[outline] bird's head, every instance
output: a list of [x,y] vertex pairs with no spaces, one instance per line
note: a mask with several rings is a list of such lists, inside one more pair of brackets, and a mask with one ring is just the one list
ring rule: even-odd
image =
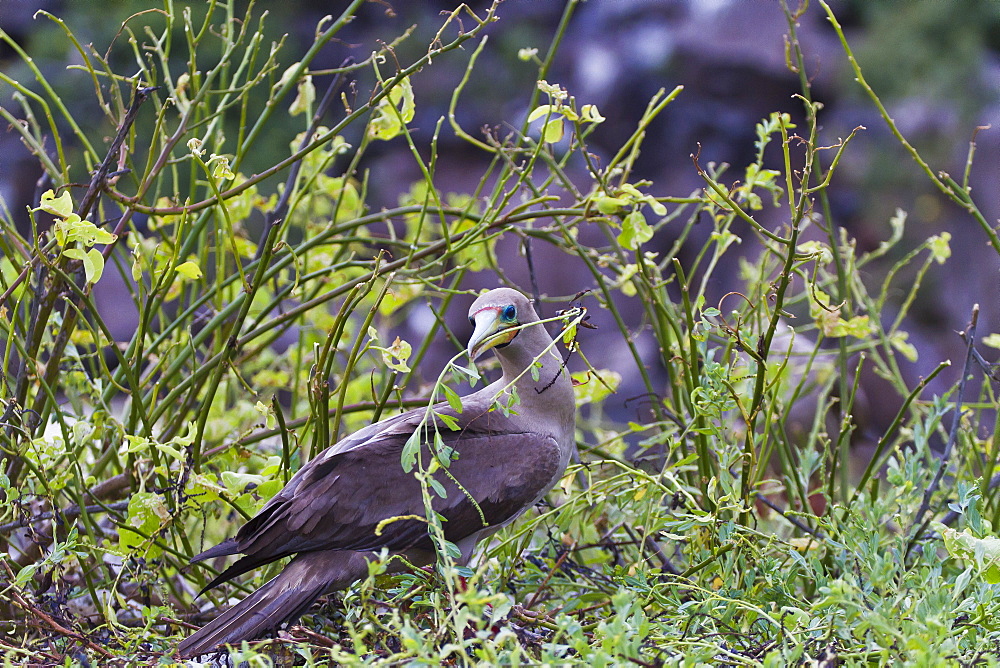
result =
[[507,288],[499,288],[490,291],[477,298],[470,308],[469,319],[474,328],[474,332],[469,340],[468,353],[473,361],[484,352],[492,348],[502,348],[510,344],[520,332],[519,326],[534,322],[538,319],[530,302],[525,296],[515,290]]

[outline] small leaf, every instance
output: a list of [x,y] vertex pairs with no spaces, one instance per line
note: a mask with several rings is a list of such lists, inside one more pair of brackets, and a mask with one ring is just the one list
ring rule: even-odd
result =
[[542,131],[542,141],[548,143],[556,143],[562,140],[564,133],[564,118],[556,118],[548,121],[545,124]]
[[798,245],[796,252],[805,256],[811,256],[816,259],[819,264],[824,265],[830,264],[833,260],[833,255],[829,246],[819,241],[808,241]]
[[931,526],[941,535],[947,550],[952,557],[970,562],[976,566],[980,576],[990,584],[1000,584],[1000,538],[993,537],[977,538],[966,530],[960,532],[939,522],[932,522]]
[[29,564],[21,568],[15,577],[14,583],[19,587],[25,587],[33,577],[36,570],[39,564],[35,564]]
[[441,498],[447,498],[447,493],[445,489],[441,483],[434,478],[428,478],[428,486]]
[[638,271],[638,266],[635,264],[627,264],[622,269],[621,273],[616,280],[616,284],[621,291],[626,296],[631,297],[637,295],[637,289],[632,279]]
[[[455,364],[451,364],[451,368],[455,371],[465,375],[468,379],[471,386],[475,386],[481,378],[481,377],[477,370],[473,367],[466,367]],[[455,377],[458,377],[457,373]]]
[[602,370],[575,372],[571,376],[574,383],[574,389],[577,407],[587,404],[598,404],[606,398],[620,386],[622,381],[622,375],[612,370],[603,369]]
[[195,263],[191,261],[187,261],[176,266],[176,271],[184,277],[191,280],[194,280],[202,277],[203,273],[199,266]]
[[[119,526],[119,546],[124,555],[135,551],[139,548],[145,546],[144,556],[148,558],[155,558],[161,554],[163,550],[150,541],[145,537],[155,535],[163,524],[170,519],[169,511],[166,507],[163,500],[159,495],[149,492],[135,492],[128,502],[128,518],[125,523]],[[133,527],[139,531],[132,531],[127,527]]]
[[995,333],[991,333],[982,339],[981,343],[986,346],[998,349],[1000,349],[1000,334]]
[[82,261],[87,282],[93,284],[100,280],[104,269],[104,259],[102,253],[96,249],[91,249],[88,251],[78,248],[65,249],[64,254],[68,257]]
[[443,541],[445,550],[449,557],[455,560],[460,559],[462,555],[461,551],[456,544],[450,541]]
[[932,236],[928,241],[928,246],[935,261],[939,264],[943,264],[951,255],[950,243],[951,235],[949,232],[943,232],[939,235]]
[[262,502],[268,501],[284,487],[284,481],[281,479],[272,479],[264,482],[257,486],[255,493]]
[[645,196],[643,199],[650,207],[654,213],[658,216],[664,216],[667,214],[667,210],[666,206],[651,196]]
[[827,335],[833,337],[851,336],[857,338],[866,338],[871,332],[871,326],[867,315],[855,316],[846,321],[838,318],[832,327],[828,328]]
[[606,120],[599,112],[597,106],[592,104],[587,104],[582,106],[581,113],[582,118],[585,122],[600,123]]
[[626,206],[629,203],[624,199],[615,197],[603,196],[598,196],[593,198],[593,203],[600,213],[608,215],[616,213]]
[[181,462],[185,461],[186,455],[176,448],[171,446],[171,445],[159,443],[154,443],[156,450],[164,454],[174,461]]
[[372,346],[372,348],[381,351],[383,362],[391,369],[405,373],[410,371],[410,367],[406,363],[412,352],[412,348],[409,343],[397,336],[395,340],[391,346],[387,348]]
[[436,417],[437,417],[452,431],[456,431],[460,430],[460,426],[456,418],[453,416],[446,414],[435,412]]
[[457,413],[462,413],[463,407],[461,399],[458,394],[447,385],[442,385],[442,390],[450,407]]
[[65,191],[57,198],[51,189],[42,194],[40,205],[35,210],[41,210],[59,217],[64,218],[70,216],[73,212],[73,205],[72,198],[69,192]]
[[567,327],[562,333],[562,340],[564,345],[568,347],[573,345],[577,334],[577,325],[572,325]]
[[401,454],[401,465],[405,473],[410,473],[416,465],[416,461],[422,442],[422,429],[418,429],[413,432],[404,445]]
[[622,230],[618,237],[618,241],[625,247],[632,250],[637,250],[641,244],[650,240],[653,236],[653,231],[646,221],[644,216],[641,211],[637,210],[631,213],[623,219]]
[[311,75],[306,75],[298,82],[297,95],[289,109],[289,115],[294,116],[311,111],[315,99],[316,91]]
[[907,341],[909,332],[897,331],[890,336],[890,343],[894,349],[903,355],[909,362],[916,362],[918,358],[918,352],[915,346]]
[[276,418],[273,404],[266,404],[258,400],[254,406],[255,411],[259,413],[264,419],[265,427],[272,430],[275,426]]
[[114,242],[118,238],[117,235],[95,226],[94,230],[92,231],[93,239],[92,243],[107,244]]
[[401,133],[404,125],[412,121],[415,114],[415,103],[412,87],[408,78],[404,78],[383,98],[379,101],[367,130],[369,136],[375,139],[384,140],[389,140]]
[[551,110],[555,110],[552,105],[544,104],[537,107],[528,115],[527,122],[530,123],[540,118],[548,116]]
[[98,249],[91,248],[87,253],[84,263],[86,277],[88,282],[95,284],[101,279],[105,267],[105,263],[103,255]]
[[231,494],[236,495],[246,492],[250,486],[256,487],[266,480],[263,476],[255,474],[227,471],[223,471],[221,477],[221,481],[224,486]]
[[211,159],[214,164],[212,174],[213,178],[227,180],[234,179],[235,175],[230,168],[228,157],[212,154]]

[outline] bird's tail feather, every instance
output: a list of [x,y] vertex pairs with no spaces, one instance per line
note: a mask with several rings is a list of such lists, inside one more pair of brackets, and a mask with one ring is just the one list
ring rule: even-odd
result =
[[294,621],[305,612],[318,597],[327,591],[344,587],[367,573],[367,562],[359,553],[343,552],[307,553],[295,559],[278,575],[249,596],[227,610],[201,629],[181,642],[178,647],[178,655],[184,659],[209,653],[226,644],[237,645],[245,640],[252,640],[277,629],[284,623]]

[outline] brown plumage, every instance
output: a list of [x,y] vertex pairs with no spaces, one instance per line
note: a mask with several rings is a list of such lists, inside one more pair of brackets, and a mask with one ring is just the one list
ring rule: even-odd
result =
[[[196,556],[193,561],[234,554],[243,555],[206,586],[206,590],[282,557],[296,555],[280,574],[178,645],[180,657],[193,657],[266,634],[300,617],[322,593],[345,588],[368,573],[368,561],[384,548],[416,565],[432,564],[436,556],[425,522],[411,519],[388,522],[377,535],[378,524],[387,518],[426,514],[419,481],[400,466],[402,449],[427,413],[424,408],[394,416],[359,430],[316,456],[232,538]],[[458,455],[448,468],[449,475],[439,470],[434,477],[447,491],[445,498],[434,497],[433,507],[444,519],[444,536],[461,550],[460,563],[468,562],[476,543],[515,519],[550,490],[564,472],[574,447],[575,406],[571,381],[543,325],[526,326],[539,320],[529,301],[517,291],[500,287],[477,298],[469,311],[475,330],[468,347],[471,358],[494,347],[504,372],[500,380],[462,399],[463,409],[459,414],[443,403],[434,410],[455,417],[460,429],[454,430],[439,422],[437,432]],[[496,401],[506,402],[508,386],[515,385],[519,401],[507,415],[496,407]],[[474,504],[449,476],[454,477],[475,500]],[[426,463],[430,454],[425,445],[422,455]]]

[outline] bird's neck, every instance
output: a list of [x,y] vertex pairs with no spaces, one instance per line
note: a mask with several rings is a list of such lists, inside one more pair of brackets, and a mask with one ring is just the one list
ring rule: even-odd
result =
[[[495,387],[499,391],[512,385],[516,388],[519,402],[525,407],[536,405],[545,407],[548,412],[561,407],[567,414],[566,418],[571,422],[575,404],[573,389],[569,371],[564,365],[552,340],[541,324],[520,330],[516,344],[496,351],[504,374]],[[514,410],[521,411],[514,405]]]

